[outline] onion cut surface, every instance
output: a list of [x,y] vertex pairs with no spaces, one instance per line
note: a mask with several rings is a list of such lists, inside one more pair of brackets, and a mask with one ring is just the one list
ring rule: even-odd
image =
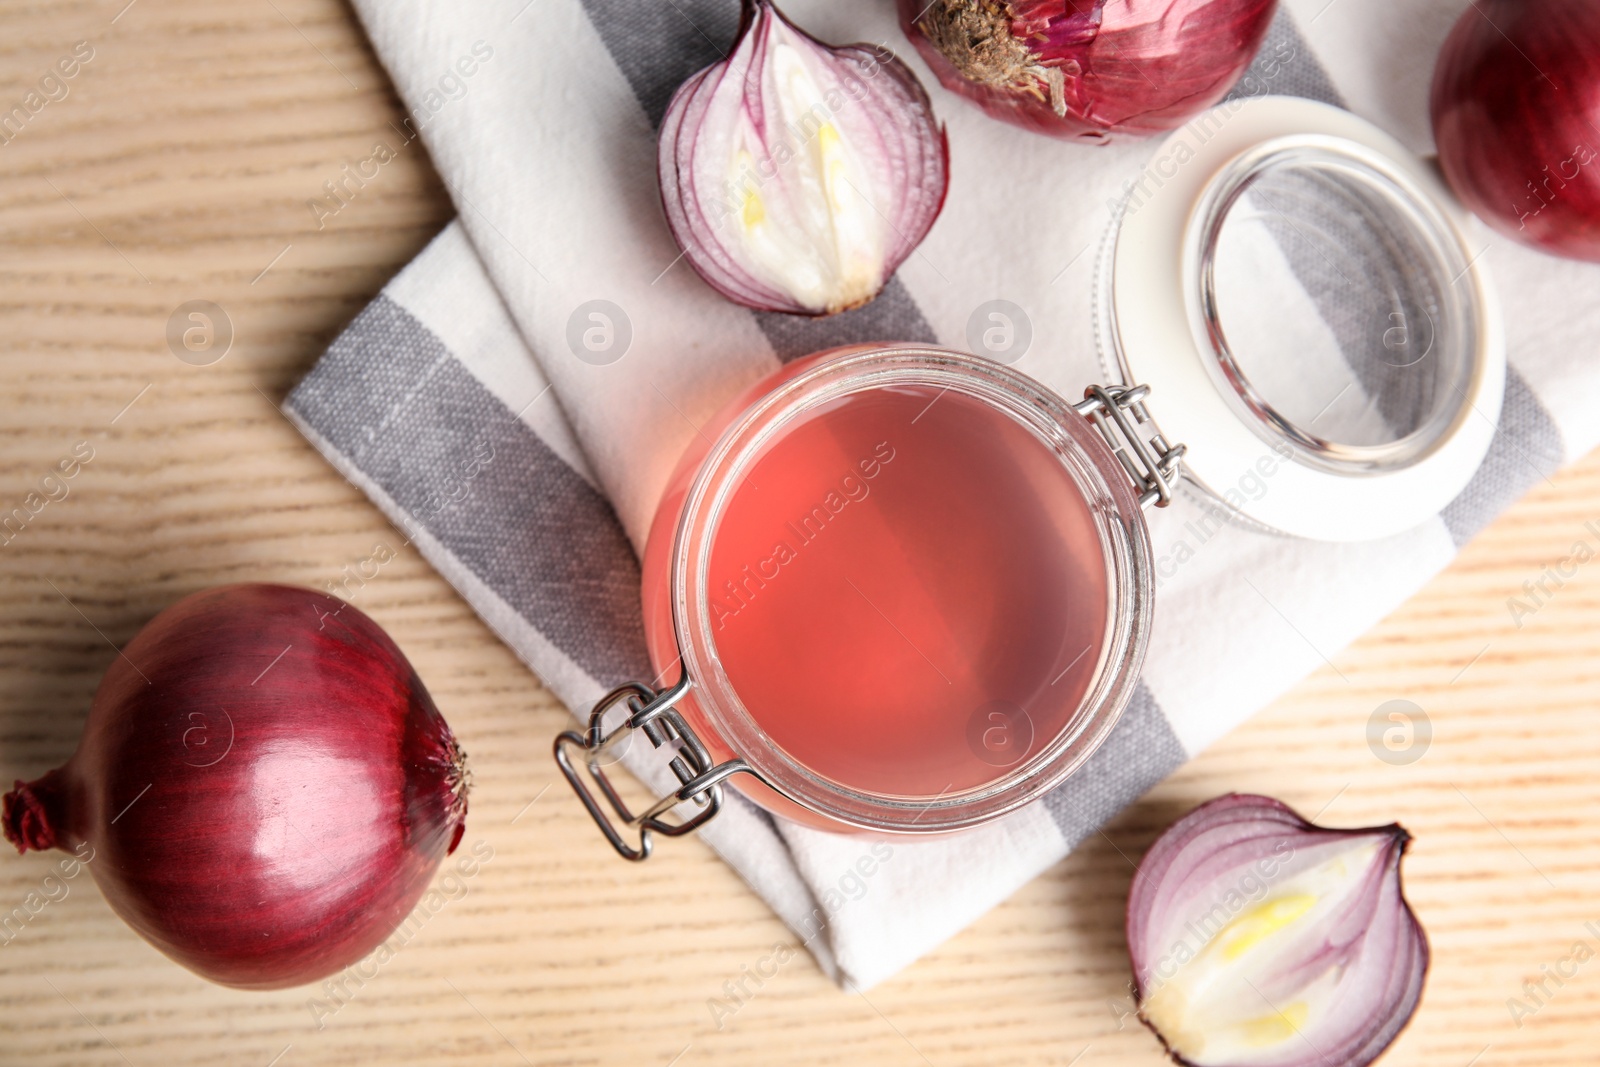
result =
[[1399,863],[1411,837],[1398,825],[1352,830],[1318,828],[1275,799],[1234,793],[1201,805],[1165,832],[1145,857],[1129,893],[1127,935],[1141,1017],[1160,1037],[1176,1061],[1201,1067],[1362,1067],[1377,1057],[1405,1027],[1419,1002],[1429,961],[1428,941],[1402,893]]
[[707,283],[732,301],[755,309],[809,315],[832,314],[869,302],[926,235],[943,205],[948,179],[948,146],[924,90],[907,67],[890,53],[866,45],[828,46],[799,30],[765,0],[746,0],[740,34],[727,59],[697,73],[677,90],[662,121],[658,155],[659,180],[668,226],[688,261]]

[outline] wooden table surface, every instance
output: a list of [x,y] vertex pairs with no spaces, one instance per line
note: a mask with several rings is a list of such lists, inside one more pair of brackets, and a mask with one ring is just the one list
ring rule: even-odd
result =
[[[410,655],[475,761],[469,840],[492,847],[494,859],[320,1030],[306,988],[257,995],[213,987],[166,960],[117,921],[86,877],[0,946],[0,1062],[33,1064],[236,1065],[430,1062],[653,1065],[770,1064],[1160,1064],[1157,1043],[1124,1013],[1127,969],[1120,917],[1135,858],[1173,817],[1228,789],[1269,792],[1334,825],[1402,820],[1417,836],[1407,867],[1409,893],[1433,941],[1434,965],[1421,1011],[1384,1063],[1441,1067],[1600,1062],[1600,962],[1585,962],[1527,1018],[1514,1020],[1508,1004],[1600,927],[1600,731],[1600,562],[1579,571],[1537,614],[1514,627],[1506,600],[1589,533],[1582,524],[1600,516],[1600,457],[1592,456],[1537,488],[1396,615],[1124,814],[1111,827],[942,948],[864,997],[841,994],[802,952],[718,1031],[707,1002],[791,933],[699,842],[678,843],[641,868],[616,861],[554,775],[547,742],[568,715],[410,548],[355,597]],[[347,321],[450,218],[451,208],[420,147],[410,147],[320,232],[305,204],[345,162],[364,158],[401,112],[349,9],[331,1],[33,0],[0,8],[0,105],[7,109],[82,40],[94,55],[0,152],[0,502],[8,510],[81,441],[95,452],[64,500],[52,501],[0,551],[0,775],[33,777],[70,755],[99,676],[145,620],[179,596],[218,582],[268,580],[323,586],[390,534],[379,512],[314,454],[274,406]],[[200,368],[175,359],[165,339],[169,314],[195,298],[225,307],[237,337],[221,362]],[[1435,726],[1431,750],[1409,767],[1378,761],[1364,740],[1368,715],[1395,697],[1417,702]],[[40,888],[52,855],[0,856],[0,914]]]

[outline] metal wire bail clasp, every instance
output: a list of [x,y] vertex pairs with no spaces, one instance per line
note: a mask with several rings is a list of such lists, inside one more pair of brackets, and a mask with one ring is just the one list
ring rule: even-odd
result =
[[[675,685],[660,692],[640,683],[626,683],[602,697],[592,710],[586,732],[565,731],[555,739],[554,758],[586,809],[619,854],[632,861],[646,860],[652,852],[652,831],[675,837],[693,832],[720,812],[723,801],[723,781],[735,773],[756,773],[740,758],[714,765],[710,754],[675,707],[692,686],[687,674]],[[682,786],[637,816],[632,813],[607,776],[603,760],[635,730],[641,730],[657,749],[677,741],[669,766]],[[603,716],[624,701],[630,717],[608,734],[603,726]],[[584,769],[616,817],[606,812],[568,753],[582,751]],[[682,821],[666,820],[673,807],[690,801],[701,809]],[[637,848],[625,840],[618,825],[639,830]]]
[[1143,402],[1150,390],[1147,385],[1105,387],[1094,385],[1085,389],[1085,400],[1073,406],[1099,430],[1140,491],[1139,504],[1165,507],[1171,502],[1173,485],[1179,475],[1181,458],[1187,449],[1182,443],[1170,445],[1154,426]]

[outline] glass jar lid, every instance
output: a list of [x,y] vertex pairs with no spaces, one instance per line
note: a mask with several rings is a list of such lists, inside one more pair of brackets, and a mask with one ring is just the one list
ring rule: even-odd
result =
[[[1465,487],[1486,453],[1498,420],[1505,374],[1503,333],[1490,279],[1463,237],[1471,221],[1429,170],[1386,133],[1341,109],[1299,98],[1269,97],[1225,104],[1196,119],[1161,146],[1125,201],[1097,277],[1100,344],[1111,374],[1151,386],[1151,410],[1166,436],[1187,443],[1184,476],[1212,498],[1275,530],[1322,540],[1368,540],[1408,530],[1436,514]],[[1239,484],[1258,486],[1267,469],[1266,491],[1238,492]]]

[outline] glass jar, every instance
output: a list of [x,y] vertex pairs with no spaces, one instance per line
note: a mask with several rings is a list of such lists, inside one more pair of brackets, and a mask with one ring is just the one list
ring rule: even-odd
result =
[[[604,697],[584,730],[558,737],[555,756],[582,801],[621,855],[647,858],[654,834],[687,834],[717,814],[729,784],[770,811],[824,830],[938,834],[991,821],[1061,786],[1108,736],[1133,693],[1149,641],[1155,582],[1145,507],[1169,504],[1179,484],[1245,521],[1290,534],[1346,541],[1387,536],[1425,521],[1461,490],[1488,450],[1504,385],[1504,345],[1488,280],[1463,238],[1464,217],[1430,173],[1382,132],[1340,110],[1298,99],[1268,98],[1219,106],[1158,148],[1107,237],[1097,277],[1097,334],[1110,385],[1089,387],[1078,404],[992,359],[918,344],[864,344],[821,352],[787,365],[730,402],[684,453],[659,506],[644,555],[643,604],[648,647],[664,689],[633,682]],[[636,731],[664,750],[681,788],[635,814],[605,770]],[[1254,496],[1232,488],[1266,459],[1273,464],[1273,491]]]

